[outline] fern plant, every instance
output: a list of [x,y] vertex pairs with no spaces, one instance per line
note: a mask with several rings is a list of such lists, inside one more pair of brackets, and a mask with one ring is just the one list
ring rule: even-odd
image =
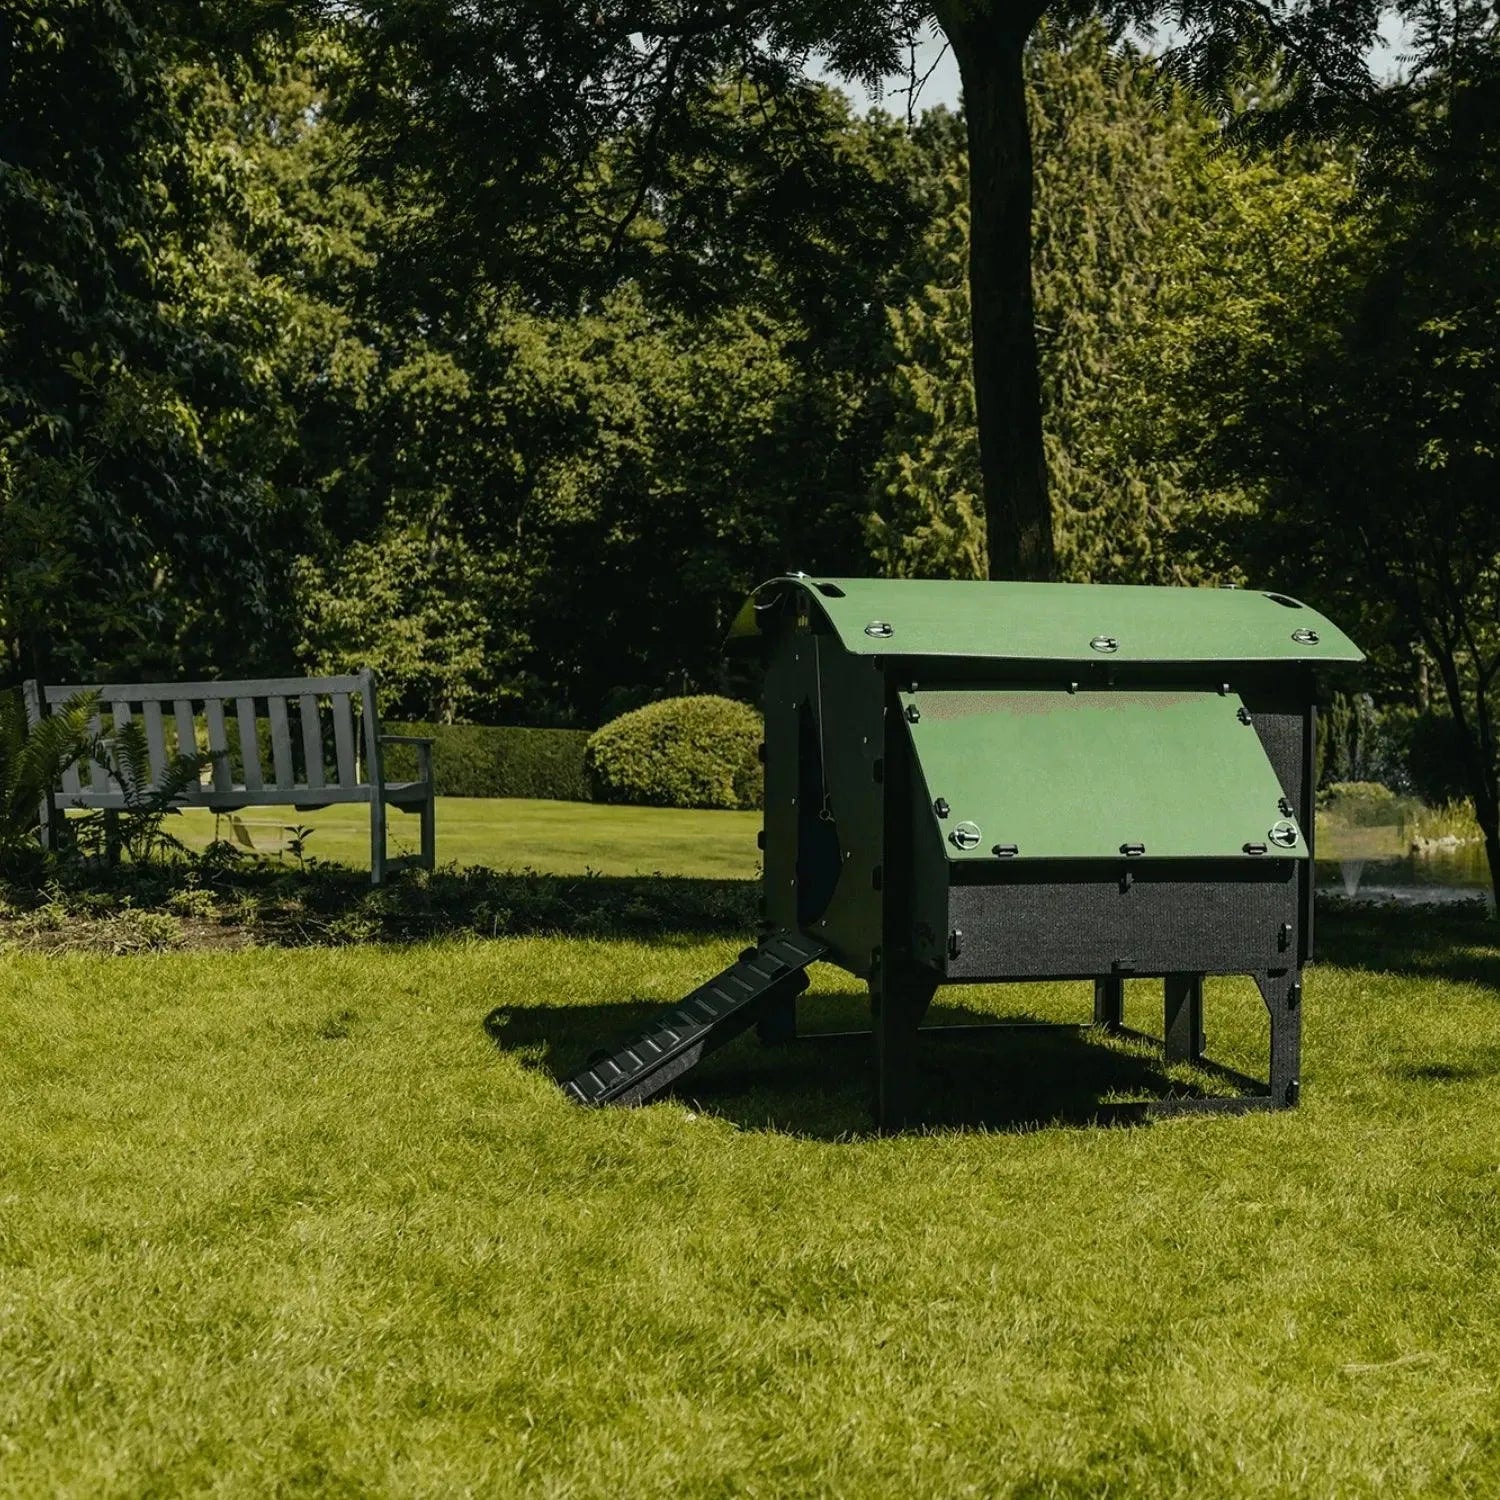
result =
[[39,808],[67,766],[82,758],[98,758],[101,744],[94,728],[98,708],[97,693],[80,693],[31,726],[17,694],[0,694],[0,861],[11,861],[23,854],[38,851]]
[[[181,753],[165,765],[160,779],[153,782],[148,741],[140,723],[133,718],[99,743],[97,757],[118,783],[124,803],[119,815],[119,839],[134,863],[146,863],[170,850],[183,850],[183,844],[164,827],[166,817],[181,813],[174,804],[187,788],[196,784],[203,769],[214,761],[213,754],[205,752]],[[86,836],[97,840],[96,825],[91,825]]]

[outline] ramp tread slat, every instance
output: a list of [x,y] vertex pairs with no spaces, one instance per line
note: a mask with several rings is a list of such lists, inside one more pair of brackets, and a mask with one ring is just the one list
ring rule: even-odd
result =
[[826,952],[825,945],[779,933],[702,985],[607,1058],[595,1062],[563,1085],[564,1092],[581,1103],[640,1102],[695,1064],[715,1040],[724,1041],[753,1022],[755,1001]]

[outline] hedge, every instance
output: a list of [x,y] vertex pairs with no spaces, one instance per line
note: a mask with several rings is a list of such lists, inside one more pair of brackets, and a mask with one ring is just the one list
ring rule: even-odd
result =
[[587,764],[594,801],[688,808],[756,808],[761,805],[763,784],[759,750],[764,728],[757,710],[730,699],[706,695],[664,700],[624,714],[594,733],[588,741]]
[[[439,796],[536,798],[581,801],[590,800],[590,785],[585,769],[585,752],[589,737],[588,731],[416,723],[384,725],[384,732],[432,737],[434,778]],[[415,776],[416,762],[414,749],[391,746],[385,750],[386,775],[394,780]]]

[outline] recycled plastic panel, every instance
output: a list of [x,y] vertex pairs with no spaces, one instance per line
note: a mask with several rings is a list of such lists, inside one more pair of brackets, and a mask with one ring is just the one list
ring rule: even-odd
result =
[[[825,616],[846,650],[858,655],[1081,662],[1297,662],[1315,666],[1364,659],[1353,642],[1321,614],[1287,595],[1255,590],[943,580],[816,579],[794,576],[763,585],[742,609],[731,631],[732,643],[756,638],[788,589],[804,590],[808,604]],[[1101,651],[1093,642],[1114,643]]]
[[[949,862],[994,861],[994,846],[1014,847],[1013,859],[1115,859],[1142,845],[1141,859],[1308,859],[1308,847],[1296,822],[1279,805],[1284,793],[1240,698],[1230,692],[977,690],[919,690],[899,697],[925,790],[928,810]],[[954,842],[973,828],[979,831],[970,848]],[[1289,845],[1272,839],[1272,829],[1289,830]],[[949,806],[946,818],[930,810],[939,798]],[[1247,852],[1246,845],[1264,847],[1260,855]]]
[[[920,957],[953,981],[1097,976],[1101,974],[1250,973],[1294,966],[1298,963],[1298,894],[1293,861],[1279,858],[1242,861],[1194,879],[1193,867],[1174,862],[1139,866],[1138,875],[1126,886],[1111,868],[990,861],[994,884],[955,884],[947,891],[946,916],[938,943],[919,943]],[[947,932],[962,934],[955,953],[947,947]]]

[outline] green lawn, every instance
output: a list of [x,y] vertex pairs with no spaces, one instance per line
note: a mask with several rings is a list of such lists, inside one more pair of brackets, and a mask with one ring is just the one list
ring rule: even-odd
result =
[[[759,812],[691,811],[521,799],[437,798],[436,846],[438,862],[547,873],[580,873],[588,868],[605,875],[668,873],[701,878],[755,878],[760,870],[756,836],[762,824]],[[253,808],[236,815],[257,850],[280,858],[288,826],[301,825],[314,829],[305,852],[320,859],[369,869],[369,808],[345,805],[304,813],[291,807]],[[202,848],[214,837],[235,838],[229,817],[189,810],[170,822],[170,830],[192,848]],[[419,842],[418,818],[393,810],[388,817],[390,853],[415,852]]]
[[[755,837],[762,824],[759,812],[690,811],[520,799],[441,798],[437,798],[437,855],[439,863],[572,875],[588,869],[607,875],[670,873],[700,878],[755,879],[761,865]],[[369,869],[369,808],[362,806],[335,806],[312,813],[288,807],[250,808],[236,816],[255,851],[273,860],[295,864],[285,850],[289,827],[300,825],[313,829],[305,851],[318,859]],[[1322,858],[1395,858],[1408,852],[1409,843],[1398,826],[1354,827],[1330,816],[1319,820],[1318,851]],[[229,817],[189,810],[168,825],[189,847],[201,849],[215,836],[233,840],[237,835]],[[417,818],[391,810],[389,844],[392,854],[415,852],[419,837]]]
[[[87,958],[0,957],[0,1492],[13,1495],[753,1495],[1297,1496],[1500,1495],[1500,945],[1484,925],[1442,928],[1384,917],[1326,920],[1323,938],[1338,959],[1308,981],[1304,1107],[1292,1113],[1125,1128],[1029,1127],[1025,1122],[1166,1086],[1142,1050],[1071,1036],[925,1046],[927,1106],[964,1127],[883,1140],[865,1132],[859,1049],[835,1042],[764,1052],[748,1037],[711,1059],[677,1099],[632,1112],[583,1112],[563,1100],[549,1074],[727,962],[737,943],[677,937],[651,944],[539,937],[410,946]],[[1228,1061],[1259,1065],[1261,1017],[1245,986],[1211,985],[1209,1041]],[[947,992],[967,1009],[1080,1014],[1088,999],[1077,987]],[[861,1006],[853,981],[823,968],[808,1013],[847,1022]],[[1157,1018],[1155,992],[1131,992],[1133,1024]]]

